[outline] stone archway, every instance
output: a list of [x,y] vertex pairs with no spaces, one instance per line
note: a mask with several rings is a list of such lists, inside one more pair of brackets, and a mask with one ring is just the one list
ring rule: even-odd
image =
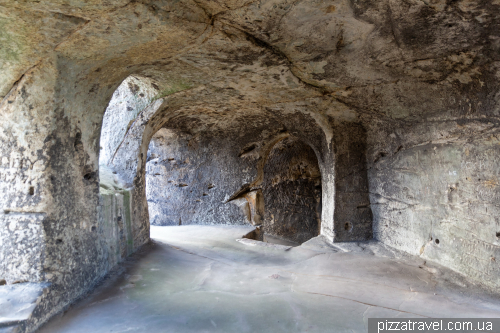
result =
[[[139,115],[153,102],[158,93],[157,83],[152,79],[136,75],[131,75],[125,79],[115,91],[109,103],[103,118],[101,129],[99,155],[99,223],[105,236],[105,246],[110,254],[108,258],[111,264],[115,264],[133,252],[140,244],[134,243],[134,219],[133,212],[137,205],[140,205],[147,201],[141,199],[141,192],[134,193],[133,177],[137,174],[136,165],[127,167],[128,160],[123,158],[117,153],[123,146],[124,142],[129,135],[129,131]],[[133,140],[140,141],[141,137],[137,135]]]
[[316,154],[310,146],[293,137],[288,137],[276,143],[268,155],[264,170],[264,178],[262,186],[265,207],[264,222],[264,241],[268,238],[275,237],[300,244],[320,234],[321,226],[321,199],[322,195],[321,184],[321,173]]

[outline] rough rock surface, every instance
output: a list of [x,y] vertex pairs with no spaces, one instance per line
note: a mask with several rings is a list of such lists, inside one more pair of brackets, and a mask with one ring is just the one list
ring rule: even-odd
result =
[[244,224],[263,225],[265,233],[301,243],[319,234],[321,223],[321,175],[316,155],[312,148],[296,139],[292,139],[285,127],[256,120],[250,124],[248,117],[235,117],[230,123],[226,120],[223,128],[215,115],[211,117],[205,116],[203,124],[197,117],[177,118],[168,122],[153,137],[149,147],[146,168],[146,192],[151,225],[228,224]]
[[[500,194],[498,186],[499,172],[499,142],[494,123],[475,123],[468,125],[476,127],[476,131],[469,130],[464,133],[459,121],[453,125],[449,124],[420,125],[403,128],[384,127],[390,140],[378,143],[378,150],[388,152],[385,156],[371,163],[370,178],[370,191],[371,205],[374,216],[374,237],[389,245],[405,251],[443,264],[489,285],[498,285],[500,281],[499,266],[496,261],[500,256],[499,210],[497,200]],[[426,142],[414,141],[417,137],[426,138]],[[406,134],[401,136],[401,130]]]
[[105,112],[101,128],[99,162],[100,165],[108,165],[113,164],[114,158],[116,156],[117,150],[121,148],[122,141],[130,128],[141,112],[150,104],[153,99],[157,97],[159,87],[155,82],[145,77],[128,76],[120,85],[113,94],[111,99]]
[[35,308],[40,297],[49,285],[48,283],[21,283],[17,284],[0,287],[0,332],[15,332],[23,328]]
[[[152,86],[148,105],[125,103],[135,109],[116,121],[117,137],[103,131],[113,144],[122,143],[109,167],[130,194],[130,234],[132,251],[149,241],[149,220],[146,195],[146,166],[150,139],[167,123],[194,119],[201,124],[214,123],[214,134],[239,116],[248,126],[263,129],[251,135],[262,138],[282,128],[314,149],[321,173],[322,191],[321,234],[333,242],[374,238],[387,244],[437,262],[492,288],[498,288],[499,228],[497,216],[500,96],[500,2],[496,0],[368,0],[302,1],[277,0],[83,1],[69,0],[27,2],[0,0],[0,228],[0,263],[0,279],[53,283],[26,330],[31,330],[94,286],[120,258],[108,237],[114,229],[119,236],[118,213],[104,220],[99,182],[100,139],[104,113],[116,89],[129,76]],[[252,166],[253,182],[261,180],[262,158]],[[253,189],[235,181],[227,196]],[[241,151],[251,139],[247,136],[235,144],[234,151]]]
[[262,187],[265,215],[263,229],[264,233],[283,238],[300,244],[319,235],[321,226],[321,175],[316,156],[311,147],[297,140],[290,138],[285,138],[274,146],[267,159],[264,169],[264,181]]

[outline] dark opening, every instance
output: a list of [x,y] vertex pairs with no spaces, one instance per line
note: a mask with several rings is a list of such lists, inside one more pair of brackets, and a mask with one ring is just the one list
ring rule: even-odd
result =
[[74,147],[76,150],[80,149],[83,145],[82,139],[82,135],[79,131],[77,134],[76,132],[74,143]]
[[264,170],[264,180],[262,184],[262,190],[264,201],[264,207],[263,240],[275,243],[279,240],[282,242],[293,243],[297,245],[319,235],[321,220],[321,175],[316,154],[310,146],[294,138],[286,138],[275,145],[269,154]]
[[92,172],[90,173],[88,173],[83,176],[84,179],[88,181],[89,181],[94,177],[94,173]]
[[239,155],[239,157],[240,157],[254,150],[256,150],[254,149],[258,147],[257,146],[256,144],[252,144],[242,149]]

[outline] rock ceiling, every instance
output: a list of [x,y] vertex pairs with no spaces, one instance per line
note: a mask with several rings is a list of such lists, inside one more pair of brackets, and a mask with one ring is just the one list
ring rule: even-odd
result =
[[159,1],[11,1],[1,0],[0,5],[0,67],[4,78],[0,84],[0,97],[5,97],[16,82],[33,68],[50,62],[59,69],[61,75],[73,74],[76,82],[83,81],[92,82],[92,91],[103,87],[116,88],[123,79],[131,74],[146,76],[158,82],[160,90],[181,86],[186,90],[180,103],[212,105],[219,107],[245,108],[249,105],[263,107],[301,101],[331,116],[350,119],[361,116],[373,116],[404,120],[427,120],[462,117],[496,117],[500,111],[500,1],[389,0],[377,1],[356,0],[316,1],[311,0],[293,1],[207,1],[203,0]]

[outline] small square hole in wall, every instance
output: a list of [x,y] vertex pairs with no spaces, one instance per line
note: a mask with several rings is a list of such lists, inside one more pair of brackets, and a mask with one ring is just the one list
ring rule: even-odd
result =
[[29,189],[29,194],[30,196],[34,195],[35,188],[33,187],[35,186],[30,186]]

